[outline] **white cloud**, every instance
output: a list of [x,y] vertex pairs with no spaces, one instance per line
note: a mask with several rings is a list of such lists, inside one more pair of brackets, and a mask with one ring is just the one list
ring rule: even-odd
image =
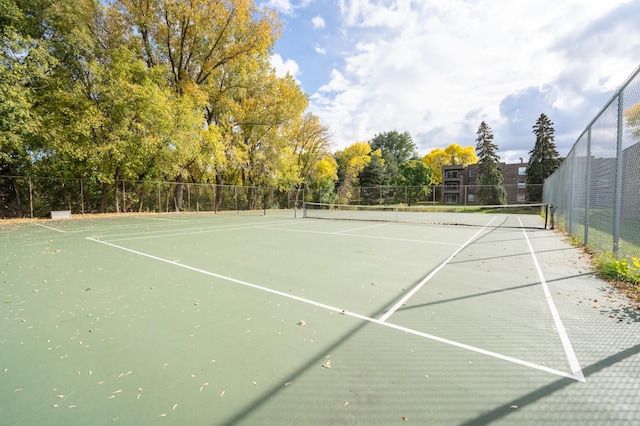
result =
[[315,16],[311,21],[313,25],[314,29],[318,29],[325,28],[326,24],[323,18],[319,16]]
[[266,7],[270,9],[276,10],[281,13],[287,15],[293,15],[296,9],[305,9],[309,4],[313,3],[314,0],[268,0],[261,3],[260,4],[261,7]]
[[288,73],[295,78],[300,72],[299,66],[294,60],[290,59],[283,61],[283,58],[279,54],[275,54],[271,56],[271,64],[274,68],[276,72],[276,76],[280,77],[284,77]]
[[[628,0],[597,2],[542,0],[503,1],[435,0],[429,2],[373,0],[339,0],[344,38],[342,62],[336,66],[329,81],[311,96],[311,108],[332,129],[336,146],[343,147],[359,140],[368,140],[377,133],[393,130],[409,131],[423,151],[453,143],[472,146],[478,126],[483,119],[493,127],[496,143],[517,158],[526,155],[534,141],[525,140],[535,121],[528,122],[532,114],[547,113],[556,124],[556,130],[578,117],[585,127],[592,117],[579,114],[585,108],[598,110],[602,105],[591,105],[592,95],[614,90],[634,70],[640,49],[640,27],[629,24],[618,30],[612,22],[596,24],[617,7],[631,7]],[[502,101],[518,93],[531,94],[509,98],[514,102],[507,109],[501,107]],[[507,114],[525,111],[528,115],[520,122]],[[620,53],[611,58],[611,43],[619,43]],[[523,104],[532,100],[537,99],[535,106]],[[535,111],[546,107],[551,111]],[[640,0],[633,0],[637,9]]]
[[314,49],[316,52],[322,55],[326,55],[327,51],[326,48],[323,48],[319,46],[315,46]]
[[289,0],[269,0],[265,2],[264,1],[263,6],[271,9],[276,10],[284,14],[289,15],[293,13],[294,7]]

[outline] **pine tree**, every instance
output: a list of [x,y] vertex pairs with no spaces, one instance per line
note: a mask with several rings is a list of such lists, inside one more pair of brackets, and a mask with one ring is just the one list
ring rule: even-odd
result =
[[506,191],[503,185],[503,176],[502,172],[499,168],[500,159],[497,153],[498,147],[493,142],[493,135],[490,127],[483,121],[478,128],[476,142],[476,152],[478,159],[478,182],[480,186],[477,194],[480,204],[493,205],[506,204]]
[[537,202],[542,201],[542,185],[547,177],[551,175],[559,166],[561,162],[554,140],[554,132],[553,123],[543,112],[533,127],[533,132],[536,136],[536,140],[534,148],[529,152],[530,156],[527,169],[527,189],[530,202]]

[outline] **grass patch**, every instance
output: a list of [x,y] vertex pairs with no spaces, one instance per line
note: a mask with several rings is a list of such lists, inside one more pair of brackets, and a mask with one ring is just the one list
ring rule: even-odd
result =
[[605,254],[596,257],[596,269],[601,277],[608,280],[628,283],[636,285],[636,291],[640,290],[640,257],[624,257],[619,259],[606,252]]

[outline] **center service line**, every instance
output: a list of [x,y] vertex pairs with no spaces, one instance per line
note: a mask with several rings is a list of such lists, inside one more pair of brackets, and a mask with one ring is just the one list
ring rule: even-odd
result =
[[429,274],[410,291],[401,299],[388,311],[380,318],[380,322],[384,322],[400,308],[432,278],[445,266],[461,251],[466,247],[482,232],[498,217],[495,217],[472,236],[451,255]]
[[247,282],[197,268],[135,250],[90,237],[85,239],[155,260],[214,277],[291,299],[362,320],[439,342],[513,363],[556,375],[580,381],[580,377],[557,370],[501,354],[425,333],[398,325],[381,321],[381,320],[369,317],[332,306],[279,291]]

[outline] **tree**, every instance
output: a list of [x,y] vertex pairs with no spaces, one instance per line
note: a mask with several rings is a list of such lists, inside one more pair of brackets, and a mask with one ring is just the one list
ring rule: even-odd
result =
[[478,160],[475,154],[475,149],[473,146],[469,146],[462,148],[459,144],[450,144],[446,149],[437,148],[425,155],[422,159],[423,162],[432,169],[433,173],[432,184],[439,185],[442,183],[442,167],[448,165],[465,165],[476,164]]
[[636,138],[640,138],[640,102],[633,105],[624,111],[624,115],[627,122],[627,126],[631,128],[633,134]]
[[308,187],[312,190],[312,194],[308,194],[307,201],[312,201],[326,203],[330,203],[335,201],[335,183],[338,179],[338,165],[335,159],[332,155],[325,155],[316,165],[313,175],[309,178]]
[[371,147],[368,142],[357,142],[342,150],[336,152],[334,156],[338,165],[338,173],[339,181],[337,195],[345,201],[351,198],[351,190],[359,184],[358,176],[366,166],[370,163],[371,159],[370,153],[372,152]]
[[506,204],[506,191],[503,185],[503,176],[499,166],[500,160],[497,152],[498,146],[493,143],[493,135],[490,127],[483,121],[480,125],[476,134],[476,152],[478,159],[478,182],[480,186],[478,193],[478,198],[480,203],[490,205]]
[[45,43],[40,42],[26,26],[27,19],[26,12],[22,10],[12,1],[0,0],[0,175],[8,176],[0,190],[0,197],[3,201],[0,210],[7,210],[8,216],[23,216],[22,195],[23,190],[15,176],[31,174],[32,157],[31,152],[35,136],[41,128],[40,118],[33,109],[37,101],[38,87],[45,85],[47,73],[55,62],[54,58],[49,55]]
[[405,202],[410,205],[425,199],[431,192],[429,185],[431,185],[433,172],[431,168],[425,164],[422,160],[410,160],[401,164],[398,171],[398,175],[395,180],[395,184],[405,187],[405,194],[399,193],[398,198],[405,196]]
[[384,164],[385,176],[380,177],[381,181],[388,180],[393,180],[396,175],[401,164],[413,158],[417,157],[417,148],[410,134],[407,132],[400,133],[396,130],[375,135],[371,140],[370,144],[372,151],[380,150]]
[[[219,167],[214,168],[216,183],[267,185],[277,186],[294,184],[296,180],[295,168],[290,166],[295,160],[294,149],[285,138],[286,127],[306,109],[306,97],[292,77],[277,78],[269,63],[270,50],[280,32],[280,25],[274,12],[265,8],[260,9],[252,0],[229,0],[221,1],[199,0],[184,1],[162,0],[118,0],[115,6],[131,30],[130,36],[131,44],[150,68],[160,67],[166,75],[168,84],[178,96],[189,94],[203,94],[205,102],[202,108],[202,126],[211,129],[217,127],[216,132],[220,137],[216,152],[225,156],[216,162]],[[181,156],[176,168],[179,173],[173,177],[178,183],[175,189],[175,199],[180,198],[184,180],[202,172],[196,167],[204,153],[185,148],[192,156]],[[173,145],[182,143],[181,139],[174,139]]]
[[385,161],[381,154],[380,150],[376,150],[378,155],[372,155],[369,163],[362,171],[359,176],[359,181],[361,186],[372,187],[389,185],[389,177],[385,168]]
[[[307,187],[313,182],[321,182],[320,187],[325,188],[329,186],[333,189],[334,177],[337,179],[337,165],[330,152],[330,142],[329,129],[321,123],[318,117],[310,113],[306,113],[295,121],[291,127],[287,138],[291,141],[295,161],[290,165],[296,172],[294,187],[296,187],[296,191],[295,202],[297,203],[300,190],[307,185]],[[336,166],[334,171],[328,171],[330,167],[327,163],[331,159]],[[327,172],[319,171],[320,165],[324,160],[325,162],[322,166]],[[325,179],[328,175],[331,179]]]
[[554,132],[553,123],[543,112],[540,116],[533,127],[533,132],[536,136],[534,148],[529,152],[530,156],[527,169],[527,190],[530,202],[538,202],[542,201],[542,186],[547,177],[551,175],[560,165],[561,161],[554,142]]

